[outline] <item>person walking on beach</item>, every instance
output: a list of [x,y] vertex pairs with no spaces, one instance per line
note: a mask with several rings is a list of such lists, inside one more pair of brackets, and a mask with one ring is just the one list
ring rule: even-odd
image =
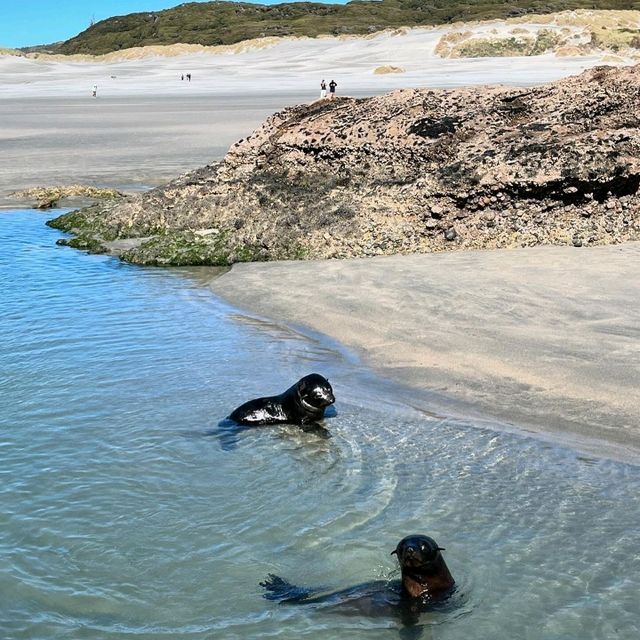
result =
[[335,93],[337,85],[337,84],[333,79],[329,84],[330,99],[332,99],[335,97]]
[[95,83],[92,88],[92,97],[96,98],[97,96],[97,86]]
[[320,86],[321,87],[320,98],[322,99],[326,98],[326,90],[327,88],[325,80],[323,79]]
[[191,80],[191,73],[187,73],[186,76],[188,81],[190,82]]

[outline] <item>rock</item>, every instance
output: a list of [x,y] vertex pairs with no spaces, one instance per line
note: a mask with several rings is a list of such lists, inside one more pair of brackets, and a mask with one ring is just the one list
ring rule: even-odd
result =
[[430,206],[431,217],[438,219],[442,218],[442,217],[444,210],[442,206],[435,204]]
[[[528,88],[482,87],[450,90],[410,89],[364,99],[339,98],[291,107],[269,117],[253,134],[232,146],[222,162],[182,175],[166,185],[124,200],[100,204],[61,216],[50,224],[81,236],[81,246],[98,248],[122,238],[152,238],[128,257],[164,264],[230,262],[247,259],[325,258],[450,249],[561,244],[593,232],[599,243],[640,240],[640,156],[640,66],[616,68],[602,66],[550,84]],[[216,241],[200,247],[202,229],[219,229]]]

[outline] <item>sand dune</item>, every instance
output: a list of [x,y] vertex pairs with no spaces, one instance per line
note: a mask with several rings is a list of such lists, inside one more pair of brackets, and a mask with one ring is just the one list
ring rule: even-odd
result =
[[[316,88],[322,77],[338,79],[340,92],[348,94],[360,91],[380,92],[396,88],[423,86],[442,87],[492,83],[525,84],[540,83],[576,73],[602,62],[602,52],[571,58],[548,54],[534,58],[443,59],[436,50],[443,36],[456,32],[457,27],[404,29],[386,31],[366,37],[268,38],[222,47],[202,47],[198,45],[179,45],[137,48],[93,58],[89,56],[50,56],[39,54],[28,57],[0,55],[0,97],[86,96],[93,84],[98,84],[100,95],[116,96],[150,94],[158,95],[207,94],[225,94],[241,92],[268,93],[299,90],[304,86]],[[513,25],[505,23],[485,23],[473,27],[473,33],[480,36],[513,29]],[[403,73],[375,74],[375,70],[382,67],[398,67]],[[181,73],[192,73],[193,80],[188,87],[180,79]],[[534,32],[550,26],[532,24],[526,27]],[[633,62],[623,56],[622,63]]]

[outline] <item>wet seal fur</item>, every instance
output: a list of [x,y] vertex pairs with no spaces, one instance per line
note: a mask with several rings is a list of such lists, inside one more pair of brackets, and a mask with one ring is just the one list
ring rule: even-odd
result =
[[288,389],[279,395],[259,398],[251,400],[239,406],[229,415],[229,419],[240,425],[247,426],[254,426],[287,423],[301,425],[312,425],[324,417],[325,408],[333,404],[335,400],[332,388],[328,380],[319,374],[313,373],[302,378]]
[[[431,538],[425,535],[411,535],[402,539],[391,554],[397,556],[401,571],[401,580],[369,582],[335,592],[323,593],[324,589],[298,587],[271,573],[260,585],[266,590],[264,597],[269,600],[291,604],[324,604],[339,608],[339,612],[377,617],[381,616],[398,617],[406,627],[416,627],[421,613],[442,607],[455,591],[455,582],[441,554],[442,548]],[[416,628],[417,636],[410,637],[419,637],[421,630]]]
[[325,412],[335,401],[332,388],[328,380],[322,376],[314,373],[304,377],[280,395],[253,399],[239,406],[226,418],[220,422],[215,430],[209,431],[205,434],[217,436],[223,450],[232,450],[237,447],[239,433],[255,426],[281,424],[295,424],[300,426],[303,431],[312,433],[325,440],[332,436],[327,429],[318,422],[325,416]]

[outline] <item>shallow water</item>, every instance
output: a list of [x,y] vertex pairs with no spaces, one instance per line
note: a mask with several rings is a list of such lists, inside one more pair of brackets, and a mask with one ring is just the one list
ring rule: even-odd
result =
[[[590,458],[528,438],[420,415],[394,401],[393,388],[372,378],[338,348],[270,323],[241,316],[203,288],[207,270],[145,270],[54,245],[59,233],[45,227],[43,213],[23,211],[0,213],[0,624],[1,638],[319,638],[399,638],[395,619],[343,616],[322,607],[277,605],[262,598],[258,582],[272,571],[298,584],[342,587],[368,580],[398,576],[390,552],[404,534],[428,533],[447,549],[444,555],[460,587],[453,607],[423,617],[423,639],[594,639],[638,637],[640,614],[640,508],[640,467]],[[326,422],[334,437],[324,440],[289,427],[263,428],[241,433],[235,450],[225,451],[216,437],[206,435],[234,406],[251,397],[279,392],[311,370],[328,374],[335,386],[337,415]],[[371,400],[387,388],[388,398]]]

